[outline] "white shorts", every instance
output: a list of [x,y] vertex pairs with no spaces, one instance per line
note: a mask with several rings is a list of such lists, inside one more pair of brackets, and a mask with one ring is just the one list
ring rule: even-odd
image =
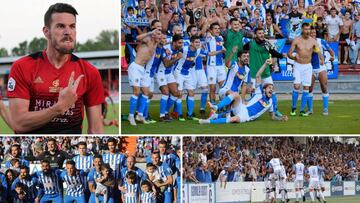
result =
[[193,86],[194,82],[192,81],[192,77],[190,73],[188,75],[184,75],[179,72],[181,71],[175,71],[174,74],[176,81],[178,85],[178,90],[181,91],[185,88],[187,90],[193,90],[196,88]]
[[312,68],[311,64],[300,64],[295,62],[293,68],[294,85],[295,84],[301,84],[304,86],[311,86],[312,76]]
[[226,87],[223,87],[220,89],[218,93],[220,98],[224,98],[226,96],[226,92],[230,90],[230,88],[229,88],[225,86]]
[[129,65],[128,70],[128,77],[130,86],[133,87],[133,86],[140,87],[144,82],[143,83],[143,78],[145,73],[145,69],[144,67],[140,65],[135,63],[136,62],[133,62]]
[[[262,82],[263,86],[265,84],[274,84],[273,81],[272,77],[270,76],[266,78],[264,78],[263,77]],[[255,88],[256,84],[256,80],[255,78],[251,78],[252,88],[255,89],[256,87]]]
[[320,180],[319,183],[320,181],[320,186],[321,188],[325,188],[325,185],[324,180]]
[[319,74],[319,73],[323,71],[327,71],[327,69],[325,65],[321,65],[320,68],[316,69],[313,69],[313,74],[314,74],[317,79]]
[[318,180],[312,180],[310,179],[309,185],[309,189],[320,189],[320,181]]
[[168,85],[170,83],[175,83],[176,81],[176,80],[173,73],[168,73],[170,74],[165,74],[165,78]]
[[209,66],[211,65],[207,66],[207,75],[208,83],[209,85],[213,84],[217,84],[215,83],[223,81],[226,79],[226,73],[225,68],[222,64],[222,66]]
[[232,105],[231,109],[234,115],[239,117],[241,123],[246,122],[251,120],[248,113],[247,107],[243,104],[242,105],[242,101],[239,101],[241,102],[235,105]]
[[161,72],[159,69],[158,73],[156,73],[155,77],[158,85],[159,87],[164,86],[168,85],[167,84],[167,83],[164,71],[161,70]]
[[150,74],[149,72],[145,72],[145,74],[142,79],[143,82],[139,85],[142,87],[148,87],[151,92],[155,91],[154,90],[154,78],[152,78],[151,79]]
[[295,180],[294,184],[295,186],[295,188],[303,188],[303,185],[304,181],[302,180]]
[[194,84],[193,83],[193,87],[197,88],[198,87],[207,87],[208,85],[206,74],[204,70],[203,69],[199,70],[191,69],[190,73],[192,77],[192,80]]

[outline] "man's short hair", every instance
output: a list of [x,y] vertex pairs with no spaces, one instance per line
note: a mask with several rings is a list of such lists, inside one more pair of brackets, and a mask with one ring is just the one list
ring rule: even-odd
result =
[[220,24],[217,22],[212,23],[210,26],[211,31],[212,30],[214,26],[219,26],[220,28]]
[[237,54],[237,56],[238,58],[242,56],[243,54],[250,53],[246,50],[240,50]]
[[56,143],[57,142],[55,138],[50,138],[49,137],[48,142],[52,142]]
[[80,142],[79,141],[78,146],[82,145],[86,147],[87,146],[86,142]]
[[305,23],[302,24],[301,28],[304,29],[302,28],[306,27],[310,26],[310,24],[305,22]]
[[74,15],[75,18],[78,14],[75,8],[72,6],[68,4],[64,3],[57,3],[52,5],[51,5],[48,9],[44,16],[44,25],[48,27],[50,27],[52,15],[54,13],[68,13]]
[[189,34],[190,33],[192,28],[197,28],[196,25],[191,24],[191,25],[188,26],[186,32]]
[[93,160],[94,159],[98,158],[102,160],[103,159],[102,155],[98,154],[97,154],[93,156]]
[[20,168],[20,170],[25,169],[28,173],[29,171],[29,167],[22,165],[18,168]]
[[190,1],[185,1],[184,6],[185,4],[185,7],[193,2],[189,0]]
[[130,6],[127,8],[127,12],[132,11],[134,11],[134,8]]
[[235,18],[231,18],[230,20],[230,24],[232,24],[232,22],[236,21],[240,22],[239,19]]
[[76,165],[74,160],[67,160],[66,163],[66,165],[71,165],[75,166]]
[[151,22],[151,27],[152,27],[156,24],[154,23],[161,22],[159,20],[155,19],[152,21]]
[[49,161],[44,159],[45,160],[41,160],[41,164],[46,163],[50,164],[50,162]]
[[147,163],[146,166],[146,168],[150,167],[154,167],[156,166],[152,163]]
[[[175,42],[176,42],[183,39],[184,38],[180,35],[176,34],[172,37],[172,41]],[[160,143],[159,142],[159,144],[160,144]]]
[[258,31],[264,31],[264,29],[259,27],[257,27],[254,31],[255,35]]
[[115,138],[112,137],[108,139],[107,143],[113,142],[115,145],[117,143],[115,139]]
[[129,179],[135,179],[136,177],[136,173],[133,171],[128,171],[126,174],[126,178]]
[[143,180],[141,183],[141,186],[146,185],[150,188],[152,187],[151,183],[147,180]]

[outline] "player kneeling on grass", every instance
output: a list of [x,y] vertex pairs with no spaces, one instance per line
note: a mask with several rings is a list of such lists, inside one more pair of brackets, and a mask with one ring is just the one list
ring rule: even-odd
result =
[[277,117],[272,110],[272,100],[273,84],[266,84],[262,88],[261,81],[261,75],[267,65],[272,63],[271,59],[268,59],[262,66],[259,70],[256,75],[256,86],[255,95],[248,101],[243,101],[238,93],[234,93],[233,101],[231,105],[231,110],[234,116],[230,117],[222,118],[221,115],[215,113],[217,109],[223,108],[223,102],[220,102],[216,105],[210,105],[211,110],[209,119],[200,119],[199,122],[201,124],[211,124],[234,123],[245,122],[254,120],[259,117],[269,109],[273,120],[282,121],[286,121],[288,120],[287,116]]

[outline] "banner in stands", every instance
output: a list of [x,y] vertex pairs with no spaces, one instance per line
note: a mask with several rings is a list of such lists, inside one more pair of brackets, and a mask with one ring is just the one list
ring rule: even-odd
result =
[[355,184],[355,193],[356,195],[360,195],[360,181],[356,181]]
[[355,182],[343,182],[344,190],[344,195],[355,195]]
[[[294,64],[294,60],[288,58],[284,58],[282,59],[278,59],[279,68],[280,69],[275,71],[272,75],[273,80],[282,81],[287,80],[285,81],[289,81],[293,80],[292,70]],[[328,73],[328,78],[331,79],[336,79],[338,76],[338,42],[337,42],[328,43],[335,54],[335,59],[332,63],[330,60],[330,53],[326,50],[324,54],[325,56],[325,66],[327,67]],[[286,53],[288,52],[290,48],[290,44],[285,45],[281,47],[277,46],[277,50],[282,53]],[[278,42],[280,40],[276,40],[276,44],[283,44]]]
[[127,25],[134,26],[132,25],[139,26],[149,26],[149,21],[147,19],[135,18],[122,18],[122,22]]
[[214,184],[210,183],[211,184],[189,184],[187,190],[188,197],[186,201],[186,198],[184,198],[185,201],[183,202],[189,202],[206,203],[210,203],[215,202],[215,197]]
[[344,186],[343,182],[331,182],[331,196],[343,196],[344,194]]

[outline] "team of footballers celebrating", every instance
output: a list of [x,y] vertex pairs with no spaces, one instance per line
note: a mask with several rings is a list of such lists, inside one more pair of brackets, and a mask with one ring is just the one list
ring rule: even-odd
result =
[[[293,168],[291,173],[295,175],[295,181],[294,179],[295,187],[296,203],[298,203],[300,198],[305,202],[304,182],[305,176],[309,181],[309,192],[312,202],[315,202],[315,197],[320,201],[326,202],[323,192],[325,191],[324,178],[325,173],[325,169],[321,160],[310,160],[307,169],[302,162],[302,157],[299,155],[296,159],[296,164],[294,164]],[[286,184],[288,179],[286,170],[282,162],[279,157],[281,157],[280,153],[276,150],[273,150],[271,160],[267,164],[267,174],[265,178],[266,190],[266,197],[267,201],[272,203],[276,202],[276,189],[278,184],[279,192],[281,196],[281,202],[289,202]]]
[[[58,138],[51,138],[47,139],[41,138],[22,138],[20,144],[20,138],[0,138],[2,141],[11,140],[8,153],[0,155],[1,160],[5,164],[0,173],[0,202],[5,203],[43,203],[47,202],[60,203],[83,203],[87,202],[94,203],[121,203],[150,203],[163,202],[167,203],[180,202],[180,177],[179,173],[180,161],[178,157],[180,150],[179,146],[168,145],[168,138],[149,138],[154,141],[147,144],[147,150],[151,151],[144,159],[134,155],[120,152],[119,147],[122,143],[121,139],[117,139],[105,137],[91,142],[89,138],[71,138],[71,143],[76,140],[77,145],[66,145],[70,141],[69,137],[63,138],[62,144],[57,143]],[[41,166],[30,171],[30,166],[34,161],[39,162]],[[139,169],[137,162],[142,162],[147,166]],[[29,151],[32,144],[31,152],[23,154],[21,150]],[[6,147],[2,145],[0,150],[5,151]],[[39,147],[37,142],[42,143]],[[41,152],[37,153],[40,148]]]
[[[160,107],[160,121],[167,122],[176,119],[180,121],[185,121],[182,105],[183,91],[187,90],[186,103],[187,110],[186,115],[187,120],[197,120],[201,124],[241,123],[254,120],[269,110],[272,120],[287,121],[288,117],[280,112],[277,107],[277,99],[270,69],[274,66],[273,59],[287,57],[295,61],[293,68],[294,88],[292,95],[292,101],[291,116],[296,116],[297,102],[301,84],[303,88],[300,111],[300,116],[307,116],[313,113],[312,100],[312,91],[316,77],[319,78],[323,95],[323,115],[328,115],[327,69],[324,65],[324,51],[328,50],[333,58],[329,59],[334,61],[334,54],[327,42],[321,39],[316,39],[316,30],[307,23],[302,23],[302,35],[293,40],[288,54],[278,53],[270,42],[266,40],[263,28],[256,28],[251,40],[242,47],[233,46],[231,50],[225,50],[224,41],[220,33],[220,26],[216,21],[208,26],[208,32],[201,38],[196,26],[188,26],[187,31],[188,36],[184,37],[174,31],[174,35],[169,37],[161,33],[161,23],[157,20],[152,20],[151,25],[152,31],[137,36],[138,45],[136,58],[129,66],[128,70],[129,82],[134,94],[130,97],[130,108],[128,120],[133,127],[137,122],[146,124],[156,122],[149,117],[149,105],[154,89],[155,79],[161,92]],[[194,97],[196,88],[201,90],[200,109],[201,120],[195,116],[195,106]],[[228,32],[238,32],[241,26],[238,19],[234,18],[230,20],[230,28]],[[207,105],[210,109],[210,113],[207,119],[204,112]],[[217,84],[219,88],[218,92],[219,102],[215,102]],[[304,112],[307,104],[308,111]],[[228,36],[227,40],[234,40]],[[251,97],[246,97],[248,92]]]
[[[247,185],[250,189],[254,182],[263,182],[266,190],[263,190],[266,198],[266,202],[289,202],[288,194],[291,190],[293,200],[297,202],[305,202],[307,198],[313,202],[317,199],[325,203],[324,190],[331,185],[326,186],[325,181],[333,182],[348,181],[358,181],[359,166],[356,157],[359,153],[359,148],[355,143],[339,142],[334,141],[332,137],[309,138],[299,137],[193,137],[183,137],[183,162],[188,164],[184,164],[183,181],[186,183],[197,183],[210,184],[215,183],[225,190],[235,187],[238,184]],[[232,186],[227,186],[230,182]],[[255,188],[258,192],[260,188]],[[287,184],[291,182],[295,184]]]

